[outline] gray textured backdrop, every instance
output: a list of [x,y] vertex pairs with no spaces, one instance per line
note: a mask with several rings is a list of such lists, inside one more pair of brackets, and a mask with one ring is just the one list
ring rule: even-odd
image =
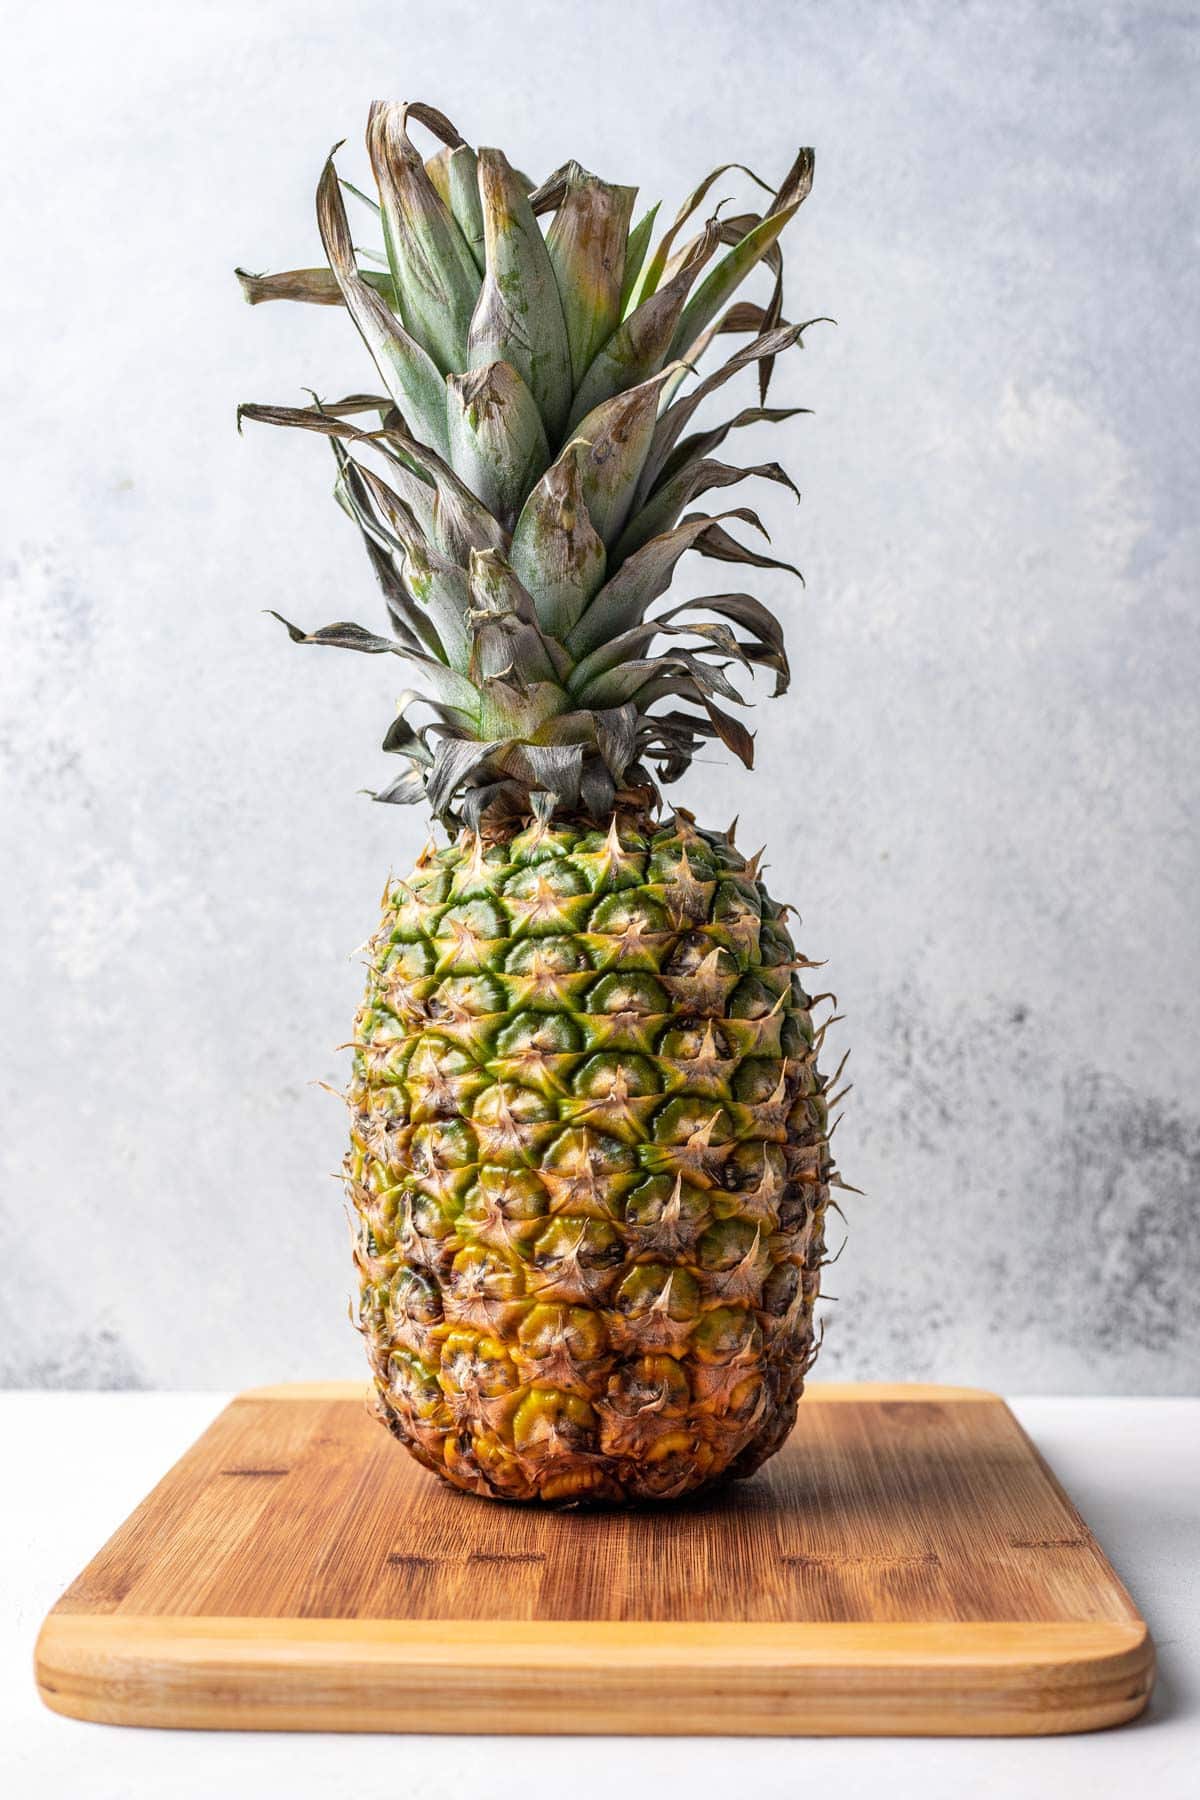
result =
[[778,369],[776,398],[815,407],[774,447],[802,481],[803,508],[763,503],[808,592],[765,578],[788,618],[798,683],[787,701],[757,710],[759,777],[705,765],[679,796],[769,852],[774,888],[803,909],[805,950],[829,958],[857,1084],[839,1142],[846,1175],[865,1189],[831,1287],[824,1375],[933,1378],[1025,1389],[1185,1391],[1198,1377],[1196,684],[1197,304],[1197,7],[1072,3],[656,6],[213,3],[196,9],[114,1],[9,9],[5,242],[17,257],[0,291],[6,510],[2,671],[2,1373],[12,1384],[202,1386],[359,1371],[339,1192],[341,1110],[314,1082],[335,1080],[361,976],[351,952],[370,930],[383,875],[419,849],[419,817],[363,801],[398,678],[372,661],[293,650],[260,609],[271,604],[308,623],[378,612],[366,561],[328,496],[329,460],[315,440],[233,429],[234,404],[363,385],[364,358],[343,314],[239,303],[230,269],[316,261],[311,191],[329,143],[347,135],[352,172],[370,96],[425,97],[539,174],[568,156],[675,201],[713,162],[735,157],[780,174],[799,140],[817,145],[817,188],[795,225],[790,316],[837,315]]

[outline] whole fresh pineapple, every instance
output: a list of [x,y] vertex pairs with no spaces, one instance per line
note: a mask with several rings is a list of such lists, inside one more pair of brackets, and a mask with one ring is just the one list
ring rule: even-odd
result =
[[[805,329],[783,321],[780,235],[811,187],[812,152],[802,151],[762,213],[711,218],[692,236],[686,227],[727,165],[703,181],[653,248],[655,210],[631,225],[635,193],[567,164],[536,189],[495,149],[472,150],[435,108],[376,103],[367,130],[379,207],[324,168],[316,203],[328,267],[241,278],[246,296],[344,305],[371,352],[383,391],[300,409],[244,406],[242,416],[325,433],[337,459],[336,497],[361,530],[387,606],[390,636],[344,621],[292,639],[402,657],[414,673],[383,745],[404,767],[378,800],[427,803],[453,839],[387,887],[355,1034],[348,1177],[366,1338],[380,1417],[422,1463],[463,1489],[509,1499],[567,1502],[668,1498],[756,1468],[786,1438],[815,1348],[813,1320],[833,1170],[820,1039],[784,914],[729,835],[660,813],[659,791],[714,737],[751,764],[751,737],[719,702],[740,700],[728,671],[772,668],[779,693],[789,677],[779,624],[758,598],[730,591],[657,608],[686,550],[726,563],[790,568],[738,541],[721,521],[759,525],[754,513],[686,511],[699,494],[755,475],[792,485],[776,463],[734,468],[713,456],[732,428],[791,415],[764,405],[772,363]],[[751,364],[759,370],[760,401],[724,424],[684,434],[702,400]],[[378,214],[382,252],[355,248],[342,192]],[[702,380],[694,364],[719,332],[749,333],[751,341]],[[775,274],[767,305],[728,302],[760,260]],[[415,119],[446,146],[424,161],[408,135]]]

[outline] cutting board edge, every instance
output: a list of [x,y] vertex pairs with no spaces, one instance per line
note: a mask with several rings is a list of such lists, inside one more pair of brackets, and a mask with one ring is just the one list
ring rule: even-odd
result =
[[94,1723],[192,1729],[664,1735],[1048,1735],[1089,1731],[1126,1723],[1144,1710],[1154,1681],[1155,1651],[1145,1622],[664,1625],[582,1621],[414,1621],[105,1616],[50,1613],[34,1653],[38,1691],[51,1711]]
[[[983,1402],[1008,1407],[1004,1397],[995,1391],[977,1387],[918,1383],[852,1382],[805,1382],[802,1405],[869,1401],[878,1402]],[[370,1383],[350,1380],[327,1380],[263,1385],[240,1390],[229,1403],[272,1401],[368,1401],[372,1391]]]

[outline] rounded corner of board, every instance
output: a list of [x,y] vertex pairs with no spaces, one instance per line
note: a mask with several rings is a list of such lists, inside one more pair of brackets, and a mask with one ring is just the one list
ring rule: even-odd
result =
[[1062,1712],[1050,1708],[1042,1729],[1049,1735],[1105,1730],[1131,1722],[1143,1713],[1149,1702],[1156,1678],[1156,1651],[1148,1625],[1138,1617],[1121,1621],[1092,1622],[1085,1628],[1087,1643],[1066,1657],[1050,1672],[1061,1682]]
[[61,1716],[95,1722],[102,1716],[90,1708],[82,1647],[70,1630],[70,1615],[52,1611],[43,1622],[36,1641],[33,1658],[34,1682],[39,1699],[51,1711]]

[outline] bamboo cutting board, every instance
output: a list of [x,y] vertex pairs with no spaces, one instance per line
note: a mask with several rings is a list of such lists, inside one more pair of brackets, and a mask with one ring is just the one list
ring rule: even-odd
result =
[[1143,1710],[1154,1674],[1148,1631],[1097,1544],[1001,1399],[983,1391],[940,1387],[812,1386],[789,1445],[750,1482],[653,1512],[566,1513],[503,1505],[456,1494],[420,1470],[368,1415],[360,1387],[330,1384],[250,1390],[231,1403],[75,1581],[45,1621],[36,1653],[39,1688],[48,1706],[77,1718],[136,1725],[287,1730],[679,1734],[1030,1734],[1085,1730],[1129,1720]]

